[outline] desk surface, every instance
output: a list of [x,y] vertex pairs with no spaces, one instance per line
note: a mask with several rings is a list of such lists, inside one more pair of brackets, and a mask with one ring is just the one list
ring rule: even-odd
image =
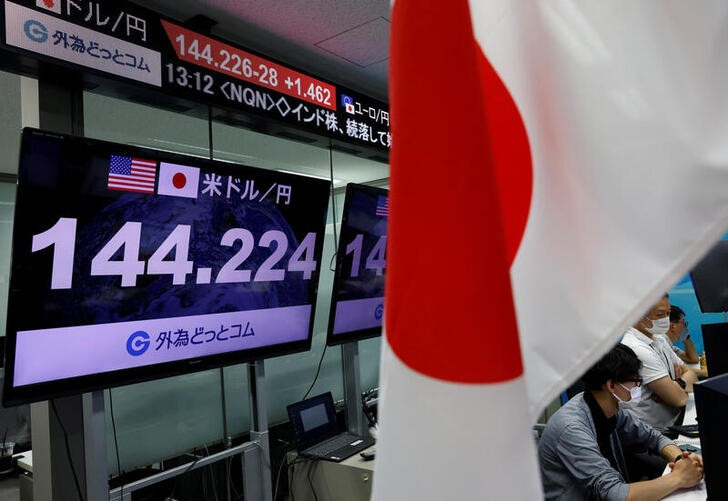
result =
[[[361,457],[360,452],[339,463],[341,464],[350,467],[358,468],[364,470],[373,471],[374,469],[375,460],[366,460]],[[371,451],[376,449],[376,445],[372,445],[364,451]]]
[[[690,489],[681,489],[662,499],[673,501],[706,501],[707,495],[705,483],[703,479],[698,485]],[[685,416],[683,422],[685,424],[697,424],[695,402],[693,393],[689,393],[688,400],[686,405]],[[675,441],[676,445],[689,444],[700,447],[700,438],[691,438],[680,435]],[[665,474],[669,472],[669,467],[665,469]]]
[[30,473],[34,473],[33,472],[32,449],[24,452],[13,455],[13,457],[17,462],[17,466],[21,469]]

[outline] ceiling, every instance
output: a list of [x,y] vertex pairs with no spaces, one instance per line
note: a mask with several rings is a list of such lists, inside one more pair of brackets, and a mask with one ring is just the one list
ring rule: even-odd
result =
[[204,15],[217,23],[212,29],[212,34],[336,83],[387,102],[387,91],[390,8],[390,0],[150,0],[142,5],[181,21],[185,21],[197,15]]

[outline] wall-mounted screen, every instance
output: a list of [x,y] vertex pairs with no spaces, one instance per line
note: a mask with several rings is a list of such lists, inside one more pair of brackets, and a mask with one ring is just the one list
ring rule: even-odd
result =
[[12,404],[119,385],[309,349],[311,338],[330,183],[319,179],[111,143],[25,129],[22,138],[14,228],[8,318],[4,403]]
[[327,338],[327,344],[333,345],[380,335],[384,308],[384,289],[386,265],[387,225],[389,206],[388,190],[364,185],[348,184],[346,191],[345,202],[338,247],[336,268]]

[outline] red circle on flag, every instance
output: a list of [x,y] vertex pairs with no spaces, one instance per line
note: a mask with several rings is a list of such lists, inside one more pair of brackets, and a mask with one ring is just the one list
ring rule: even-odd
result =
[[[387,276],[385,287],[386,338],[393,352],[403,364],[422,375],[448,382],[476,384],[508,382],[522,376],[523,366],[509,271],[523,238],[532,199],[533,177],[529,143],[523,119],[507,87],[482,53],[470,28],[468,2],[437,3],[397,1],[394,6],[391,41],[390,116],[394,140],[390,156],[390,216],[388,221]],[[415,78],[434,61],[446,61],[453,73],[435,73],[424,79]],[[468,106],[453,106],[447,99],[431,100],[432,96],[460,96]],[[448,127],[421,126],[432,122],[432,117],[448,116]]]
[[478,48],[478,59],[486,111],[485,115],[490,136],[491,152],[501,204],[508,262],[512,265],[524,235],[530,210],[533,190],[533,177],[530,146],[524,122],[513,97],[482,51]]
[[186,184],[186,177],[183,173],[179,172],[178,172],[176,173],[175,173],[172,179],[172,183],[175,188],[179,189],[183,188]]

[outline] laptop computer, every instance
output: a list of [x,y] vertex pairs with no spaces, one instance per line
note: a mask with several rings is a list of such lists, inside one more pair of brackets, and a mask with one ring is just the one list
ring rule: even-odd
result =
[[288,413],[292,426],[299,454],[306,457],[321,459],[336,462],[340,462],[374,444],[374,440],[368,436],[363,436],[341,431],[337,422],[332,393],[328,392],[287,406]]

